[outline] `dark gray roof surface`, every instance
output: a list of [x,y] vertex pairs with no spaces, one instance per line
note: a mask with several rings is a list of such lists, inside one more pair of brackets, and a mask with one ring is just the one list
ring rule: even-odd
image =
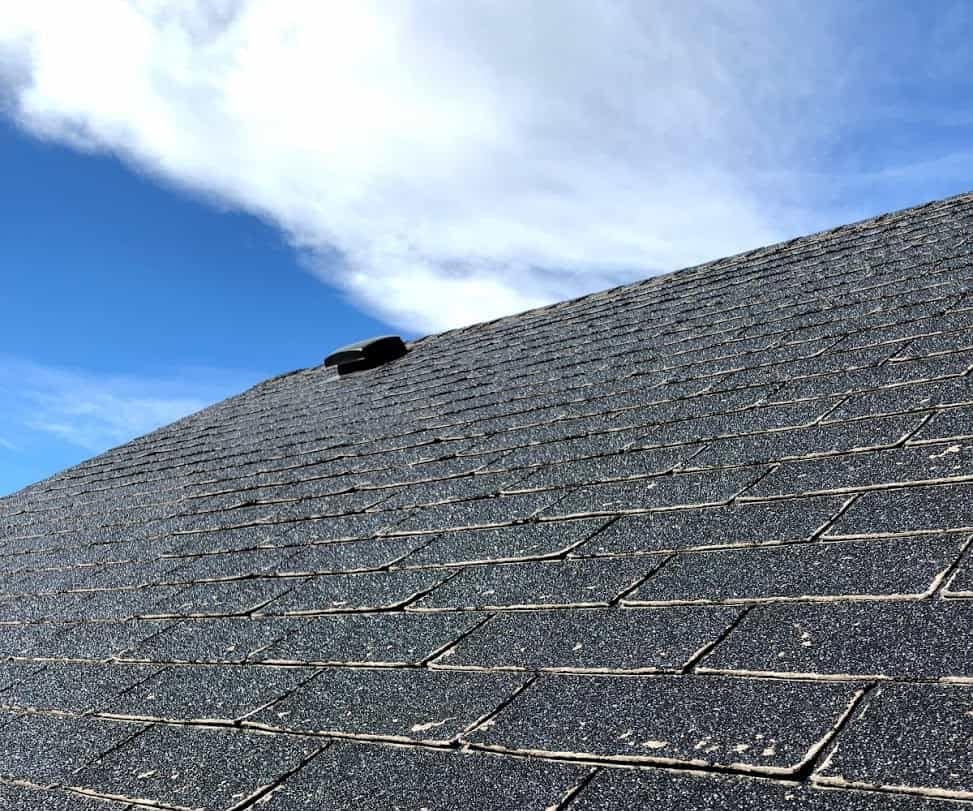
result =
[[282,811],[331,808],[470,809],[751,809],[945,811],[973,801],[973,198],[966,195],[504,319],[422,339],[389,365],[339,378],[324,366],[284,375],[0,501],[0,808],[78,811],[131,806]]

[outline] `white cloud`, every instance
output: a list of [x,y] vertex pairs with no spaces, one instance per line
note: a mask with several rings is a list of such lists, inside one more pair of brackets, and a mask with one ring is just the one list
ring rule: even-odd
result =
[[0,427],[5,435],[17,441],[0,440],[0,444],[11,450],[30,448],[40,434],[92,452],[116,445],[194,412],[217,400],[238,392],[262,375],[234,374],[198,369],[181,370],[170,377],[150,378],[102,374],[40,365],[9,356],[0,356]]
[[856,38],[874,26],[868,12],[856,21],[843,4],[706,0],[696,2],[551,0],[530,3],[284,0],[225,0],[209,2],[92,0],[81,3],[33,0],[6,3],[0,18],[0,71],[11,115],[32,132],[89,149],[110,150],[147,171],[265,217],[283,228],[319,274],[389,321],[412,329],[435,330],[479,320],[773,241],[829,221],[809,212],[820,189],[807,179],[817,170],[814,153],[834,146],[861,104],[869,53]]

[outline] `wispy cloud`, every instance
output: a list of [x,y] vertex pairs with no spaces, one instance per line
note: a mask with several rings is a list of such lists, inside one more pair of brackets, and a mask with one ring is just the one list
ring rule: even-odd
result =
[[169,377],[143,377],[102,375],[84,371],[38,365],[16,358],[0,356],[0,429],[9,440],[0,440],[0,444],[10,450],[29,449],[38,439],[51,438],[91,452],[100,451],[162,426],[242,389],[262,375],[232,375],[209,370],[187,370]]
[[[970,60],[957,57],[968,23],[960,2],[941,24],[895,26],[890,5],[710,0],[682,4],[659,0],[424,3],[223,0],[206,3],[157,0],[75,3],[35,0],[6,7],[0,23],[0,75],[11,116],[33,132],[87,149],[110,150],[146,170],[277,222],[321,275],[391,322],[422,331],[466,323],[754,246],[827,224],[870,205],[854,195],[855,178],[875,171],[874,150],[864,137],[875,108],[887,130],[890,104],[880,90],[900,68],[937,80],[964,75]],[[820,178],[830,156],[841,153],[840,182]],[[943,2],[936,10],[944,19],[953,6]]]

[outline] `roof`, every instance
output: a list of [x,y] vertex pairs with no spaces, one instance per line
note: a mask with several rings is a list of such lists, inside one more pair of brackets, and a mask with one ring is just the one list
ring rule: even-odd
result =
[[286,374],[0,501],[0,808],[98,811],[137,802],[163,807],[284,811],[331,808],[463,809],[748,809],[949,811],[973,796],[973,197],[966,195],[534,311],[418,340],[398,361],[342,378],[323,366]]

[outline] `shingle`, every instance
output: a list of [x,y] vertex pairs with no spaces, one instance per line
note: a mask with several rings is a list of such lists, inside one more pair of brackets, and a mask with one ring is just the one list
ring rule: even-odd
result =
[[339,668],[326,670],[285,699],[249,717],[251,722],[294,731],[378,737],[400,740],[447,742],[484,716],[494,711],[523,685],[525,678],[511,674],[460,673],[428,670]]
[[175,564],[162,582],[171,583],[191,583],[203,581],[233,579],[273,573],[279,571],[284,561],[294,554],[294,549],[265,549],[219,553],[187,558],[172,558],[169,562]]
[[947,439],[965,439],[973,438],[973,408],[957,408],[943,411],[936,414],[914,435],[910,439],[910,441],[933,441]]
[[571,550],[606,524],[606,519],[582,519],[544,523],[528,523],[490,529],[460,531],[433,536],[431,540],[423,536],[423,545],[399,563],[398,567],[447,566],[469,563],[510,561],[557,556]]
[[943,593],[945,596],[956,597],[966,597],[973,596],[973,559],[968,552],[964,559],[960,564],[955,573],[946,584]]
[[723,503],[754,483],[766,472],[765,468],[747,468],[736,470],[681,474],[582,487],[569,491],[565,497],[544,511],[544,515],[573,515],[595,513],[614,513],[664,508],[698,506]]
[[275,790],[264,807],[269,811],[317,811],[324,808],[386,809],[393,808],[406,810],[461,808],[473,811],[499,811],[512,808],[537,811],[554,808],[588,773],[588,768],[559,763],[502,758],[483,753],[467,753],[358,744],[339,743],[330,747]]
[[60,789],[46,790],[18,785],[0,785],[0,807],[6,811],[127,811],[127,803],[108,803],[103,801],[87,798],[75,793]]
[[656,811],[687,811],[694,808],[703,811],[768,811],[780,809],[791,811],[958,811],[953,803],[934,799],[873,792],[831,790],[806,786],[794,783],[716,774],[705,775],[656,769],[638,770],[611,769],[601,772],[585,787],[571,806],[572,811],[627,811],[635,808]]
[[973,402],[973,379],[966,377],[918,383],[858,394],[850,397],[828,415],[828,420],[841,420],[930,409],[939,406],[955,405]]
[[300,580],[283,578],[269,578],[223,582],[201,583],[188,586],[155,605],[143,615],[150,617],[219,616],[244,615],[257,610],[276,598],[299,585]]
[[800,379],[787,384],[773,396],[775,400],[798,400],[804,398],[859,392],[910,382],[927,381],[963,374],[973,361],[969,355],[950,355],[921,360],[887,364],[877,367]]
[[393,564],[428,542],[428,538],[421,536],[403,536],[399,537],[310,545],[290,555],[278,568],[278,572],[292,574],[319,574],[376,570]]
[[346,540],[372,537],[395,524],[395,513],[371,513],[325,518],[284,525],[284,537],[287,543],[292,544],[323,542],[331,540]]
[[925,595],[933,588],[964,547],[956,537],[919,537],[805,544],[799,545],[684,553],[663,566],[658,573],[623,600],[631,605],[677,602],[719,602],[852,597],[893,597]]
[[142,725],[51,715],[22,715],[0,724],[0,777],[13,780],[28,781],[37,785],[74,784],[76,771],[143,729]]
[[201,665],[165,667],[101,707],[104,714],[120,717],[205,722],[214,720],[228,722],[241,719],[280,698],[312,677],[314,670],[307,668],[284,668],[260,666]]
[[973,477],[973,442],[957,442],[944,445],[926,445],[890,450],[873,451],[811,460],[786,462],[760,481],[746,493],[746,498],[763,498],[796,494],[871,487],[890,484],[968,479]]
[[42,651],[38,651],[34,654],[48,656],[53,658],[100,659],[107,659],[120,656],[126,650],[148,639],[160,631],[164,623],[145,622],[132,620],[123,622],[89,622],[60,626]]
[[771,605],[755,607],[700,664],[699,671],[730,671],[838,676],[914,678],[973,677],[973,636],[968,632],[973,625],[973,603],[941,601],[871,603],[865,602]]
[[87,600],[78,603],[68,617],[72,619],[96,621],[101,620],[121,621],[129,618],[150,616],[181,594],[181,586],[159,586],[129,590],[94,592],[89,594]]
[[416,610],[463,609],[607,605],[646,576],[664,561],[665,556],[645,556],[634,558],[575,560],[506,564],[495,566],[477,566],[464,569],[447,583],[434,590],[411,608]]
[[545,465],[516,484],[516,489],[541,489],[627,478],[652,476],[669,472],[680,462],[693,456],[698,448],[682,446],[641,451],[632,451],[551,466]]
[[527,519],[551,504],[555,499],[561,496],[562,492],[553,491],[547,492],[509,495],[447,504],[417,509],[395,526],[395,532],[435,532],[446,529],[509,524]]
[[865,493],[844,513],[826,533],[830,537],[840,537],[936,530],[973,529],[973,484],[956,484],[898,489]]
[[431,614],[382,613],[332,615],[303,620],[288,636],[262,651],[259,658],[267,661],[331,664],[419,664],[483,621],[484,617],[452,614]]
[[321,748],[322,743],[289,737],[274,737],[258,733],[175,726],[154,726],[72,777],[73,785],[97,794],[178,806],[228,811],[294,769]]
[[789,541],[810,540],[817,532],[826,527],[845,502],[846,497],[817,497],[765,503],[738,503],[734,505],[652,513],[645,515],[623,516],[571,553],[579,556],[644,552],[662,552],[671,550],[774,543]]
[[890,446],[910,435],[922,423],[922,417],[912,415],[861,420],[782,431],[777,431],[735,438],[712,441],[686,464],[689,468],[702,467],[753,464],[800,457]]
[[525,614],[499,613],[432,662],[434,668],[484,669],[499,668],[533,670],[546,669],[588,671],[649,672],[659,670],[678,670],[707,645],[715,641],[739,615],[740,610],[726,607],[699,607],[693,606],[622,610],[569,610],[529,612]]
[[[21,662],[0,662],[0,693],[24,681],[29,681],[43,669],[44,665],[39,663]],[[5,703],[4,695],[0,695],[0,705]]]
[[474,745],[502,751],[536,754],[570,753],[574,755],[638,762],[722,767],[768,774],[791,774],[798,770],[825,740],[858,693],[851,685],[708,677],[654,677],[548,676],[540,678],[499,713],[490,724],[463,736]]
[[973,748],[969,745],[973,730],[973,686],[914,685],[885,685],[876,689],[869,703],[855,714],[838,739],[838,745],[812,779],[828,785],[921,789],[944,797],[973,798]]
[[0,694],[0,705],[24,710],[53,710],[77,713],[88,713],[97,711],[111,705],[118,695],[152,675],[158,668],[150,666],[144,666],[98,663],[69,663],[51,662],[46,665],[43,670],[9,687]]
[[263,614],[291,614],[389,609],[403,606],[444,581],[451,573],[441,570],[410,570],[404,571],[325,575],[301,580],[293,589],[264,608]]
[[292,621],[281,618],[264,619],[250,618],[195,618],[176,621],[147,622],[142,624],[156,625],[154,634],[119,657],[128,660],[162,662],[242,662],[255,657],[261,651],[287,634],[293,627]]

